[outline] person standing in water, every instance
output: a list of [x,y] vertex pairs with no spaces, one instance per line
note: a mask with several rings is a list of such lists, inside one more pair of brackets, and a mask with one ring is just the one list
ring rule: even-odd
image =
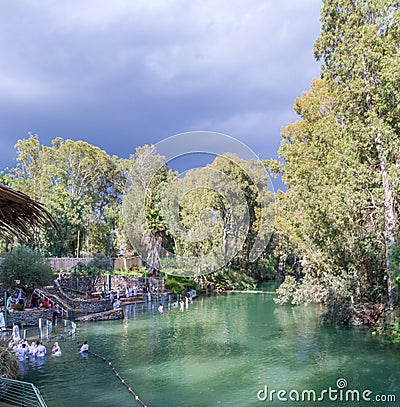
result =
[[20,333],[19,326],[15,323],[13,323],[12,336],[13,340],[16,342],[20,341]]
[[84,340],[84,341],[80,349],[80,353],[88,353],[89,349],[89,346],[87,340]]
[[55,356],[61,356],[62,352],[61,353],[61,348],[59,346],[58,342],[56,341],[53,346],[52,350],[52,354]]
[[36,356],[39,357],[45,357],[46,353],[47,353],[47,349],[46,348],[43,344],[41,341],[37,347],[37,349]]

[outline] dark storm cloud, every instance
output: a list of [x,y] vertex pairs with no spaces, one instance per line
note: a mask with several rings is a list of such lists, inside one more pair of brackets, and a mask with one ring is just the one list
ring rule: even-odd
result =
[[243,141],[263,158],[276,157],[280,127],[295,119],[292,109],[294,98],[309,88],[310,80],[319,73],[312,55],[313,41],[318,37],[320,4],[317,0],[301,1],[285,0],[278,3],[271,0],[237,1],[80,1],[20,1],[3,3],[0,18],[0,162],[11,166],[15,153],[12,148],[17,139],[26,137],[28,131],[38,134],[42,143],[49,144],[54,137],[82,139],[98,146],[110,153],[125,157],[138,145],[154,143],[174,134],[192,130],[208,130],[226,133]]

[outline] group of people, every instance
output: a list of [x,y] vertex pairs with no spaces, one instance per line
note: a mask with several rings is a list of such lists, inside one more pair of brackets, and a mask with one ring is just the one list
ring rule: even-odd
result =
[[[122,291],[120,287],[119,287],[114,291],[110,290],[105,284],[102,291],[102,297],[105,298],[109,298],[112,303],[113,303],[115,299],[119,300],[122,295]],[[135,297],[138,295],[139,289],[137,285],[136,284],[132,287],[128,286],[125,289],[125,296],[126,298]],[[146,291],[145,286],[143,292],[145,293]]]
[[[21,339],[20,333],[18,325],[15,322],[13,325],[12,335],[9,344],[12,352],[15,353],[20,361],[24,360],[28,357],[37,358],[43,358],[47,355],[47,350],[43,343],[39,340],[33,341],[30,345],[26,339]],[[62,352],[58,342],[55,341],[52,348],[51,352],[53,356],[61,356]],[[89,350],[89,346],[87,340],[85,340],[80,348],[79,353],[83,354],[84,356],[88,354]]]
[[15,310],[22,310],[24,307],[24,303],[23,294],[21,289],[19,289],[19,293],[15,299],[12,294],[7,299],[6,303],[6,307],[7,311],[11,313]]
[[[52,303],[48,298],[42,299],[35,294],[37,293],[33,293],[31,297],[30,308],[37,308],[52,309],[53,315],[53,324],[55,324],[56,320],[60,315],[60,309],[58,303]],[[7,299],[6,305],[7,311],[11,313],[15,310],[23,310],[24,306],[24,300],[22,296],[22,290],[20,290],[17,298],[15,300],[11,294]]]
[[[38,340],[31,343],[31,346],[25,339],[21,339],[18,343],[12,345],[12,352],[15,353],[20,361],[24,360],[28,357],[38,358],[42,358],[46,356],[47,350],[43,343]],[[57,356],[61,355],[61,350],[59,350],[59,354],[52,353]],[[57,342],[53,345],[56,346]]]

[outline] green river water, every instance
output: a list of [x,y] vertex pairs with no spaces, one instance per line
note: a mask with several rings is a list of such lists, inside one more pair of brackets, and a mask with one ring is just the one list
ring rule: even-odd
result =
[[[76,338],[59,340],[63,353],[61,357],[48,356],[43,364],[26,361],[22,367],[25,371],[24,380],[33,382],[41,391],[49,407],[87,407],[140,406],[117,378],[110,367],[103,361],[91,355],[85,358],[78,354],[78,342],[88,339],[91,351],[109,359],[122,377],[149,407],[270,406],[302,406],[379,405],[400,406],[400,349],[389,345],[383,345],[365,329],[324,326],[320,321],[321,309],[315,306],[276,306],[269,294],[228,293],[216,296],[202,296],[182,312],[179,307],[167,309],[161,315],[156,309],[148,310],[140,305],[127,307],[124,320],[83,324],[78,325]],[[353,403],[349,390],[358,392],[360,401]],[[379,399],[397,398],[395,402],[374,402]],[[312,401],[313,391],[321,401]],[[280,397],[272,390],[282,390]],[[45,344],[50,352],[52,342]]]

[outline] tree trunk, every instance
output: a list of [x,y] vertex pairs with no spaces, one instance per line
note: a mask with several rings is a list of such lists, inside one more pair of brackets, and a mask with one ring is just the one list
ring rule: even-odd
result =
[[395,212],[393,196],[393,191],[390,184],[387,168],[387,161],[382,144],[380,134],[378,131],[375,142],[380,161],[380,169],[382,180],[382,184],[384,192],[384,203],[385,225],[385,252],[387,280],[388,290],[389,304],[393,306],[394,294],[394,289],[392,275],[393,277],[393,269],[391,264],[390,253],[391,247],[396,245],[395,222],[396,217]]
[[149,273],[153,274],[158,274],[161,268],[160,264],[160,260],[161,244],[162,238],[158,236],[151,234],[149,238],[147,248],[148,254],[147,258],[148,268]]

